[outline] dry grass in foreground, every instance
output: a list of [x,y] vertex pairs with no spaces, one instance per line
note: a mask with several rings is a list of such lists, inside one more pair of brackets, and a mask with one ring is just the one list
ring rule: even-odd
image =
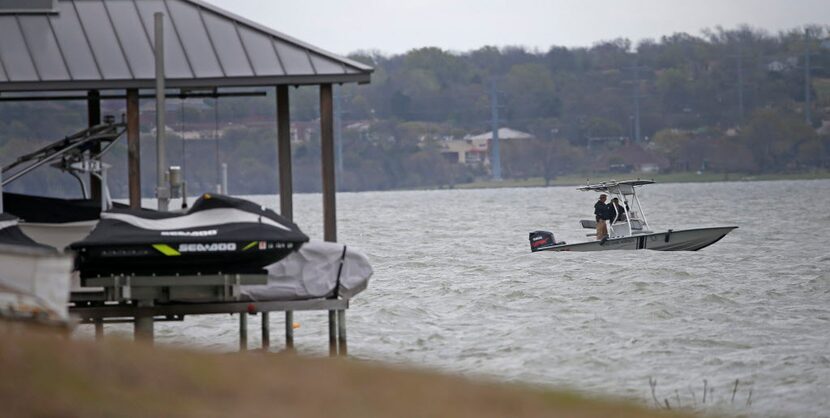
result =
[[39,333],[4,332],[0,322],[0,415],[14,417],[359,417],[660,417],[681,416],[621,402],[591,400],[571,394],[512,385],[477,382],[461,378],[426,372],[402,370],[340,359],[308,358],[287,354],[267,355],[259,353],[221,355],[151,347],[126,341],[78,342]]

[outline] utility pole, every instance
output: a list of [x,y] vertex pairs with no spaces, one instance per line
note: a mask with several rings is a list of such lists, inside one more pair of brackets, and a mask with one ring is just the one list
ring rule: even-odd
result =
[[738,123],[742,125],[744,118],[744,106],[743,77],[742,62],[743,58],[742,51],[742,47],[741,43],[738,43],[737,66],[738,97]]
[[635,114],[635,140],[638,144],[641,140],[641,135],[640,112],[640,84],[639,69],[640,67],[635,64],[634,71],[634,92]]
[[805,27],[805,113],[805,120],[808,126],[812,126],[811,115],[811,96],[810,92],[811,88],[811,84],[810,43],[810,36],[809,29]]
[[633,93],[634,117],[634,138],[636,142],[640,142],[642,137],[641,133],[640,112],[640,100],[642,97],[640,90],[641,85],[640,70],[648,68],[646,67],[639,66],[635,60],[634,66],[625,68],[633,72],[633,84],[634,88]]
[[634,109],[634,141],[639,143],[642,138],[642,130],[640,127],[640,101],[644,96],[640,92],[640,83],[642,80],[640,77],[640,70],[645,70],[649,68],[638,65],[636,52],[634,55],[634,65],[623,69],[624,70],[632,72],[632,80],[634,87],[633,93]]
[[501,172],[499,136],[498,132],[499,128],[498,99],[497,83],[495,77],[492,81],[491,92],[491,119],[492,129],[491,152],[491,164],[493,180],[500,181],[502,180]]

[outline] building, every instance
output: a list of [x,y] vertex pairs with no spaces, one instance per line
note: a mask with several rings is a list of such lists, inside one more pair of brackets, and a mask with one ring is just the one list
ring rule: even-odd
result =
[[[489,145],[494,133],[491,131],[485,133],[473,136],[469,135],[462,139],[452,139],[443,141],[442,148],[443,146],[442,155],[450,162],[469,165],[482,164],[486,166],[490,166],[490,149]],[[499,140],[527,140],[535,137],[531,134],[504,127],[498,130]]]

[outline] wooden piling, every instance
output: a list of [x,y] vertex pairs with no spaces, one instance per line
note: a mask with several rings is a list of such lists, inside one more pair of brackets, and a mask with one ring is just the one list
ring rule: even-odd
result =
[[141,207],[141,186],[140,163],[140,141],[139,96],[138,89],[127,89],[127,121],[128,173],[129,203],[130,207],[136,209]]
[[348,355],[347,341],[346,332],[346,310],[337,310],[338,336],[338,354],[344,357]]
[[263,350],[267,351],[270,346],[270,316],[269,312],[261,312],[261,324],[262,342],[262,346]]
[[246,351],[248,347],[248,331],[247,327],[248,323],[248,314],[245,312],[241,312],[239,318],[239,351]]

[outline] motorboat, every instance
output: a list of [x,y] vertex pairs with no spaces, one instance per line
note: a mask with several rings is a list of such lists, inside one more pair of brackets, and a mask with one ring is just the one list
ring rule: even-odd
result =
[[[592,251],[615,250],[632,250],[647,249],[661,251],[697,251],[717,242],[738,226],[709,227],[658,231],[651,230],[636,190],[640,187],[654,183],[654,181],[639,180],[611,181],[582,186],[577,189],[582,191],[603,193],[619,199],[620,205],[614,207],[614,220],[608,222],[608,236],[592,241],[571,244],[556,241],[552,232],[546,231],[536,231],[529,233],[531,252],[546,251]],[[597,225],[596,220],[581,220],[582,228],[595,229]],[[588,234],[595,237],[597,234]]]
[[77,254],[76,265],[82,278],[139,275],[145,276],[162,275],[252,274],[263,273],[265,266],[275,263],[298,249],[309,239],[294,223],[271,210],[246,200],[218,194],[204,194],[184,213],[157,212],[148,210],[115,208],[101,213],[101,220],[87,237],[68,246]]
[[[110,197],[106,179],[107,165],[101,161],[103,157],[123,134],[126,128],[125,123],[115,123],[111,117],[107,117],[105,123],[84,129],[28,154],[19,157],[13,162],[2,168],[2,186],[4,187],[43,166],[50,165],[76,178],[80,184],[81,198],[75,199],[65,199],[4,192],[3,197],[5,211],[19,218],[19,226],[25,234],[37,241],[62,250],[70,243],[81,239],[89,233],[98,222],[100,212],[114,206]],[[83,179],[91,175],[99,179],[102,186],[101,199],[92,199]]]
[[69,319],[67,308],[72,267],[72,257],[58,252],[54,248],[37,243],[21,231],[16,217],[0,211],[0,316],[7,318],[29,320],[54,324],[66,324]]

